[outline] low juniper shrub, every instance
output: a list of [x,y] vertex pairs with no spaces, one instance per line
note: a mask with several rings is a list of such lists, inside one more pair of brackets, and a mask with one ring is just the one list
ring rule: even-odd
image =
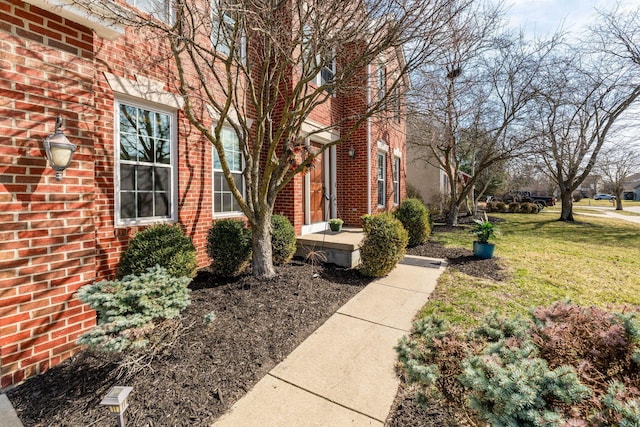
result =
[[361,260],[360,271],[363,275],[371,277],[381,277],[387,275],[397,264],[404,256],[406,252],[406,247],[409,239],[407,231],[403,228],[402,224],[389,213],[384,213],[366,217],[363,221],[363,227],[365,235],[360,247],[360,254]]
[[166,269],[158,265],[139,275],[128,275],[120,280],[110,281],[103,281],[82,287],[77,293],[78,299],[87,304],[98,313],[98,325],[78,338],[78,343],[103,351],[119,352],[129,349],[144,347],[148,341],[148,336],[158,320],[176,318],[181,311],[190,304],[190,291],[187,287],[191,280],[189,277],[176,277],[168,273]]
[[431,230],[429,219],[429,213],[427,208],[420,200],[407,198],[403,200],[394,212],[394,217],[400,221],[407,232],[409,236],[408,246],[412,247],[426,243],[428,241]]
[[179,225],[157,224],[135,234],[123,255],[119,264],[117,277],[122,278],[130,274],[139,275],[145,273],[149,268],[158,265],[164,267],[170,275],[177,277],[194,277],[197,269],[197,253],[192,241],[183,231]]
[[274,264],[279,265],[288,263],[294,255],[296,251],[296,240],[295,231],[292,225],[286,216],[275,214],[277,215],[272,215],[271,221],[272,227],[272,236],[271,240],[272,244],[272,259]]
[[207,238],[207,252],[209,256],[213,260],[211,266],[213,273],[222,277],[232,277],[237,275],[244,271],[248,266],[252,255],[252,235],[251,230],[246,227],[243,221],[236,219],[222,219],[215,222],[209,230]]
[[637,387],[640,382],[640,326],[635,312],[613,313],[594,307],[584,307],[563,302],[533,310],[528,318],[504,318],[495,314],[488,316],[475,328],[468,330],[449,326],[438,317],[430,317],[414,323],[412,335],[401,340],[397,347],[402,369],[408,381],[417,386],[419,403],[437,398],[466,412],[471,419],[494,426],[525,426],[604,425],[637,426],[640,419],[640,392]]

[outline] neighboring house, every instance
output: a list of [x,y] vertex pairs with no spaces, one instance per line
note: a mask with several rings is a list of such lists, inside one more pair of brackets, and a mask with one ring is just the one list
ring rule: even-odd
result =
[[[60,363],[77,351],[76,338],[96,324],[96,313],[73,297],[80,286],[113,277],[121,256],[132,236],[144,226],[161,221],[181,224],[197,248],[200,267],[210,263],[206,253],[206,234],[216,218],[240,216],[235,200],[225,188],[212,147],[189,124],[182,111],[183,101],[172,89],[170,65],[145,66],[145,58],[160,45],[138,32],[92,20],[73,6],[52,0],[0,0],[0,44],[2,51],[0,62],[0,113],[3,135],[0,146],[0,388],[9,387]],[[360,215],[392,209],[405,195],[405,122],[398,106],[396,119],[384,126],[371,120],[345,143],[328,150],[309,173],[297,176],[279,197],[274,211],[288,216],[299,235],[324,229],[329,218],[339,216],[350,226],[360,226]],[[78,148],[59,182],[45,159],[41,141],[53,131],[57,115],[63,117],[65,135]],[[366,100],[345,99],[338,94],[326,105],[320,105],[307,122],[308,133],[331,124],[336,113],[364,108]],[[371,96],[385,88],[385,57],[368,69]],[[334,140],[337,131],[315,133],[308,143],[322,145]],[[229,131],[227,157],[238,159],[238,140]],[[130,142],[143,136],[155,147],[154,155]],[[233,170],[239,174],[240,162],[229,162]]]
[[623,193],[625,200],[640,200],[640,173],[637,173],[630,176],[625,180],[624,185],[624,189]]
[[[435,203],[443,203],[449,196],[451,192],[449,178],[442,168],[435,166],[431,163],[426,161],[424,156],[425,148],[409,144],[407,146],[407,164],[406,179],[408,184],[414,187],[422,198],[424,202],[431,205]],[[459,189],[471,179],[470,175],[459,170],[458,185]]]
[[437,167],[424,160],[425,147],[417,147],[408,143],[407,148],[408,163],[407,161],[407,183],[414,187],[418,192],[425,203],[430,203],[436,199],[433,199],[450,193],[448,177],[440,167]]

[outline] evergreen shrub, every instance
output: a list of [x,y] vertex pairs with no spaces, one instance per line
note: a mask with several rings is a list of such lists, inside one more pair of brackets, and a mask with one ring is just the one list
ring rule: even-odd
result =
[[272,244],[272,259],[274,264],[279,265],[288,263],[292,258],[296,251],[296,240],[295,231],[292,225],[286,216],[275,214],[277,215],[272,215],[271,221],[272,227],[272,236],[271,240]]
[[411,199],[409,198],[402,201],[394,212],[394,217],[400,221],[407,232],[409,236],[408,246],[412,247],[426,243],[428,241],[431,230],[429,219],[429,213],[425,205],[417,199]]
[[249,264],[252,253],[252,235],[251,230],[246,227],[243,221],[236,219],[222,219],[215,222],[209,230],[207,238],[207,252],[209,256],[213,261],[211,265],[213,273],[219,276],[226,277],[232,277],[237,275],[244,271]]
[[406,247],[409,239],[407,231],[403,227],[400,221],[396,219],[389,213],[384,213],[366,217],[363,221],[365,236],[360,248],[360,255],[361,259],[360,272],[366,276],[375,277],[381,277],[387,275],[397,264],[402,259],[406,252]]
[[640,382],[640,326],[636,312],[612,313],[596,307],[583,307],[563,302],[533,310],[527,318],[503,318],[495,314],[488,316],[476,327],[470,330],[449,326],[439,317],[429,317],[414,323],[412,335],[401,340],[396,349],[407,380],[418,388],[418,402],[439,398],[465,411],[480,424],[487,423],[492,426],[533,426],[602,425],[637,426],[640,419],[640,392],[637,386]]
[[527,202],[529,203],[524,203],[522,206],[522,212],[525,213],[530,213],[535,214],[539,213],[540,209],[538,205],[535,203]]
[[78,299],[87,304],[98,313],[98,323],[96,327],[80,336],[77,343],[99,350],[117,352],[128,349],[143,347],[147,344],[149,334],[153,329],[156,321],[163,319],[171,319],[177,317],[181,311],[190,304],[190,291],[187,287],[191,280],[188,276],[176,277],[172,275],[163,267],[157,265],[141,275],[127,275],[123,279],[114,281],[103,281],[82,287],[77,293]]
[[122,278],[129,275],[139,275],[144,273],[151,267],[158,265],[165,268],[169,274],[175,277],[194,277],[197,269],[197,253],[192,241],[183,231],[179,225],[157,224],[149,227],[135,234],[121,259],[118,269],[117,277]]
[[506,212],[508,211],[508,207],[505,202],[500,201],[498,202],[496,202],[496,212]]
[[510,202],[508,206],[508,212],[513,213],[517,213],[521,212],[521,204],[517,202]]

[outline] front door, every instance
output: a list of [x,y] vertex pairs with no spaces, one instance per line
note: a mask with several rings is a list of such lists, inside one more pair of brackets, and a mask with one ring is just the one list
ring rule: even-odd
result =
[[324,172],[324,153],[322,153],[317,156],[314,164],[309,173],[310,178],[309,183],[310,220],[311,224],[325,221],[325,190],[324,185],[325,181]]

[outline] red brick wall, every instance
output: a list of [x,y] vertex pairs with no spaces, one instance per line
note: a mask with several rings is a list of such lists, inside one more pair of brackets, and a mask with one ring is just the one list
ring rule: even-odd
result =
[[[0,144],[0,353],[1,387],[5,387],[45,370],[72,355],[76,349],[75,340],[79,334],[95,324],[95,313],[72,297],[80,286],[95,280],[94,204],[93,117],[94,96],[92,90],[94,74],[91,30],[39,9],[16,1],[0,0],[0,49],[3,53],[0,64],[0,129],[3,135]],[[63,181],[56,181],[53,170],[46,164],[42,144],[43,137],[53,132],[57,114],[63,117],[65,134],[78,147],[70,167],[64,171]]]
[[[113,278],[122,254],[131,237],[145,226],[119,226],[115,224],[114,168],[115,164],[114,106],[116,98],[122,99],[122,95],[113,92],[104,75],[105,71],[135,83],[137,75],[165,83],[164,91],[171,92],[175,72],[171,63],[166,60],[155,60],[166,47],[152,37],[146,37],[138,31],[127,30],[125,35],[113,41],[96,40],[96,79],[94,87],[96,95],[96,116],[100,118],[96,123],[95,153],[96,169],[96,228],[98,278]],[[178,144],[178,219],[186,233],[193,241],[198,251],[198,262],[200,266],[208,265],[210,261],[206,253],[206,236],[212,220],[212,146],[199,132],[192,129],[184,114],[178,110],[177,118]],[[140,39],[150,40],[140,48]],[[147,101],[137,100],[144,105]]]

